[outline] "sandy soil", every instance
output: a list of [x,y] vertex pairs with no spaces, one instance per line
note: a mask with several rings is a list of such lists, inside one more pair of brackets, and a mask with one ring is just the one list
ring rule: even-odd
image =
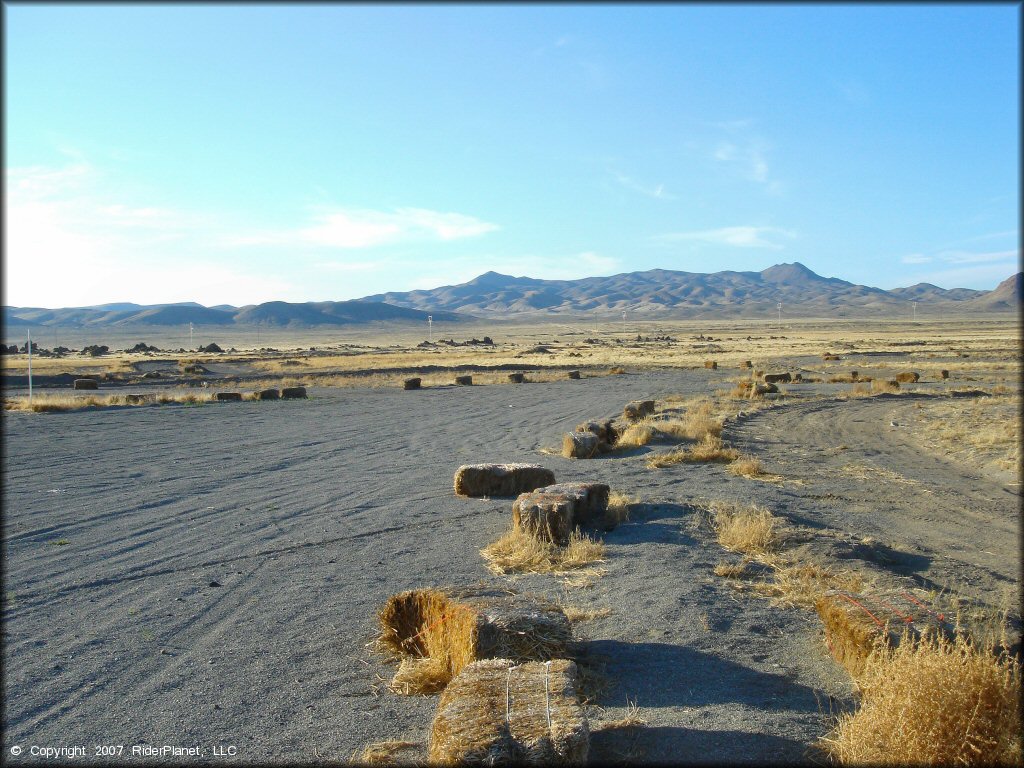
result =
[[[208,761],[279,762],[345,760],[369,742],[396,739],[424,742],[437,697],[398,697],[385,689],[394,669],[370,650],[378,607],[396,591],[428,585],[486,582],[541,592],[574,606],[612,608],[609,617],[575,626],[588,655],[606,662],[610,685],[592,714],[593,725],[622,715],[628,701],[636,702],[649,726],[633,733],[595,732],[591,747],[596,761],[632,754],[648,761],[794,763],[811,759],[807,748],[828,731],[831,709],[850,704],[850,679],[827,655],[814,614],[737,594],[711,571],[724,555],[689,503],[712,498],[756,501],[800,525],[870,534],[907,554],[900,575],[938,585],[954,583],[989,601],[1019,586],[1019,491],[926,454],[889,421],[901,421],[913,400],[869,399],[837,403],[796,403],[729,424],[726,437],[786,479],[778,485],[731,477],[720,464],[646,469],[643,449],[585,462],[540,453],[581,420],[618,413],[626,400],[711,392],[726,376],[685,370],[537,384],[428,389],[312,390],[310,401],[256,402],[46,414],[4,413],[4,756],[13,745],[70,746],[125,745],[125,762],[133,744],[199,746]],[[630,521],[607,535],[607,574],[588,588],[568,588],[555,576],[504,578],[489,575],[477,551],[507,528],[511,501],[456,498],[450,484],[458,464],[483,461],[532,461],[551,467],[559,480],[600,480],[645,502]],[[235,758],[213,757],[213,747],[236,747]]]

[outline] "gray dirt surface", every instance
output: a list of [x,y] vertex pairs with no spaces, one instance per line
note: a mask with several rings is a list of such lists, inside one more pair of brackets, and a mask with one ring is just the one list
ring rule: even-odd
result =
[[[794,763],[816,759],[811,745],[829,730],[831,711],[851,703],[850,678],[827,656],[815,614],[738,594],[711,570],[727,557],[690,503],[702,498],[756,501],[800,525],[853,530],[914,552],[904,570],[935,584],[955,581],[984,597],[1019,584],[1018,492],[931,457],[884,429],[910,403],[876,399],[837,404],[796,403],[731,423],[725,437],[788,479],[778,485],[731,477],[722,465],[681,465],[654,471],[643,466],[649,447],[581,462],[539,452],[581,421],[616,414],[629,400],[711,392],[720,378],[701,371],[634,374],[549,383],[423,389],[310,389],[311,400],[129,408],[54,414],[4,413],[4,757],[12,747],[84,745],[88,762],[129,762],[132,745],[199,746],[213,763],[213,748],[233,746],[244,763],[346,761],[370,742],[399,739],[425,743],[437,696],[403,697],[386,690],[395,666],[372,651],[377,611],[392,593],[422,586],[486,583],[539,592],[577,607],[611,608],[610,616],[574,626],[587,658],[605,665],[609,685],[591,710],[594,760],[623,758],[684,763]],[[489,574],[477,551],[509,526],[511,499],[466,499],[453,496],[452,473],[462,463],[517,461],[543,463],[562,481],[600,481],[643,500],[629,521],[607,535],[607,573],[584,589],[550,575],[500,577]],[[600,722],[621,717],[630,701],[638,704],[647,728],[600,731]],[[860,480],[843,467],[874,464],[905,478]],[[123,757],[93,757],[97,745],[125,745]]]

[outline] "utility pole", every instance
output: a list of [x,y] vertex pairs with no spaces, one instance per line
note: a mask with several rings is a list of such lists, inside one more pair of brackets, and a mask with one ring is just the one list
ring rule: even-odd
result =
[[428,343],[432,343],[432,316],[428,314],[427,322],[428,320]]
[[26,348],[28,356],[28,387],[29,401],[31,404],[32,396],[32,369],[31,365],[32,361],[32,346],[30,330],[27,330],[27,343]]
[[624,309],[621,314],[622,322],[622,331],[624,335],[626,331],[626,323],[627,313]]
[[913,317],[915,323],[916,321],[916,313],[917,301],[913,302]]
[[193,333],[194,329],[193,324],[192,322],[189,323],[190,327],[190,351],[194,348]]
[[782,327],[781,324],[781,315],[782,303],[778,301],[777,305],[778,315],[778,320],[780,331]]

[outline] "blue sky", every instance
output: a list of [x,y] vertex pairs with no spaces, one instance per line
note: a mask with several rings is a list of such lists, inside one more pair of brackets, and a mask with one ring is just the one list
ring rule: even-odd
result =
[[775,263],[799,261],[821,274],[888,289],[927,280],[941,286],[989,289],[1019,269],[1019,5],[993,5],[297,5],[53,5],[5,4],[5,304],[58,307],[118,301],[229,303],[337,300],[462,282],[488,270],[545,278],[574,278],[656,268],[703,272],[763,269]]

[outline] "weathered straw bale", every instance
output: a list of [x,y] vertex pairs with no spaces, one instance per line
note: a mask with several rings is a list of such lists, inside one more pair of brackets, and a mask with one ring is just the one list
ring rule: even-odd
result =
[[644,400],[642,401],[633,401],[625,405],[622,415],[624,419],[632,421],[654,413],[655,409],[655,400]]
[[748,369],[752,368],[752,361],[746,360],[748,361],[742,361],[739,366],[742,369]]
[[218,401],[242,401],[242,394],[237,392],[217,392],[214,398]]
[[307,395],[305,387],[298,386],[296,387],[286,387],[281,389],[281,399],[302,399],[307,398]]
[[523,383],[525,379],[524,373],[519,372],[513,373],[508,373],[508,380],[513,383]]
[[945,369],[943,369],[939,371],[940,378],[944,380],[949,378],[949,371]]
[[518,664],[503,658],[475,662],[463,670],[441,694],[431,731],[428,759],[433,763],[498,765],[519,764],[584,764],[589,748],[589,725],[576,695],[578,673],[575,663],[566,659]]
[[562,456],[569,458],[591,458],[599,452],[600,441],[597,435],[589,432],[577,432],[567,433],[563,436],[562,447]]
[[770,383],[783,382],[788,383],[792,381],[792,376],[788,371],[783,373],[765,373],[762,378],[765,383]]
[[509,464],[480,464],[459,466],[454,477],[454,490],[457,495],[474,497],[489,496],[513,496],[548,485],[554,484],[555,480],[553,471],[539,465],[518,463]]
[[137,404],[145,402],[148,398],[146,394],[130,393],[125,395],[125,399],[127,403],[132,404]]
[[831,353],[823,353],[821,357],[825,361],[836,361],[840,359],[839,355]]
[[468,386],[473,384],[473,380],[472,375],[461,375],[455,377],[455,384],[457,385]]
[[943,613],[928,605],[923,597],[916,597],[905,591],[880,594],[853,594],[838,590],[830,590],[817,599],[815,607],[824,627],[826,642],[834,658],[853,676],[860,673],[869,654],[879,644],[898,645],[904,632],[908,632],[913,639],[927,633],[939,633],[951,638],[956,630]]
[[717,369],[717,362],[715,361],[705,361],[703,366],[707,369]]
[[543,493],[563,494],[572,499],[574,506],[574,520],[576,524],[587,524],[601,520],[608,508],[610,488],[607,484],[601,483],[568,482],[547,486],[537,491]]
[[517,661],[542,660],[564,656],[571,636],[570,623],[559,606],[540,597],[513,595],[497,589],[442,589],[426,588],[399,593],[391,597],[379,613],[382,644],[404,659],[393,683],[393,690],[404,693],[428,693],[440,690],[466,666],[476,660],[490,658],[509,658]]
[[603,422],[590,421],[580,424],[575,427],[575,432],[590,432],[598,437],[599,443],[603,444],[612,445],[617,439],[617,434],[613,426],[613,422],[611,420]]
[[570,379],[580,379],[581,375],[579,370],[571,370],[567,372],[567,377]]
[[421,388],[421,378],[417,377],[406,379],[403,383],[403,388],[406,390],[416,390]]
[[756,382],[752,382],[749,388],[749,397],[752,399],[768,394],[778,393],[778,387],[773,383],[764,384]]
[[794,382],[802,382],[803,378],[801,373],[797,372],[799,373],[794,374],[792,380]]
[[575,526],[575,503],[572,497],[562,493],[534,491],[520,495],[513,504],[513,526],[518,529],[539,540],[561,545],[566,545]]
[[73,390],[94,390],[98,389],[98,383],[93,379],[85,378],[87,379],[75,379],[73,382]]
[[910,382],[918,382],[920,377],[918,372],[910,371],[905,371],[897,374],[895,378],[896,381],[901,383]]
[[608,507],[610,487],[602,483],[575,483],[550,485],[533,492],[521,494],[513,504],[513,527],[537,539],[565,546],[577,526],[590,524],[602,521]]
[[256,392],[255,397],[256,400],[276,400],[280,398],[281,394],[279,390],[275,388],[267,389]]

